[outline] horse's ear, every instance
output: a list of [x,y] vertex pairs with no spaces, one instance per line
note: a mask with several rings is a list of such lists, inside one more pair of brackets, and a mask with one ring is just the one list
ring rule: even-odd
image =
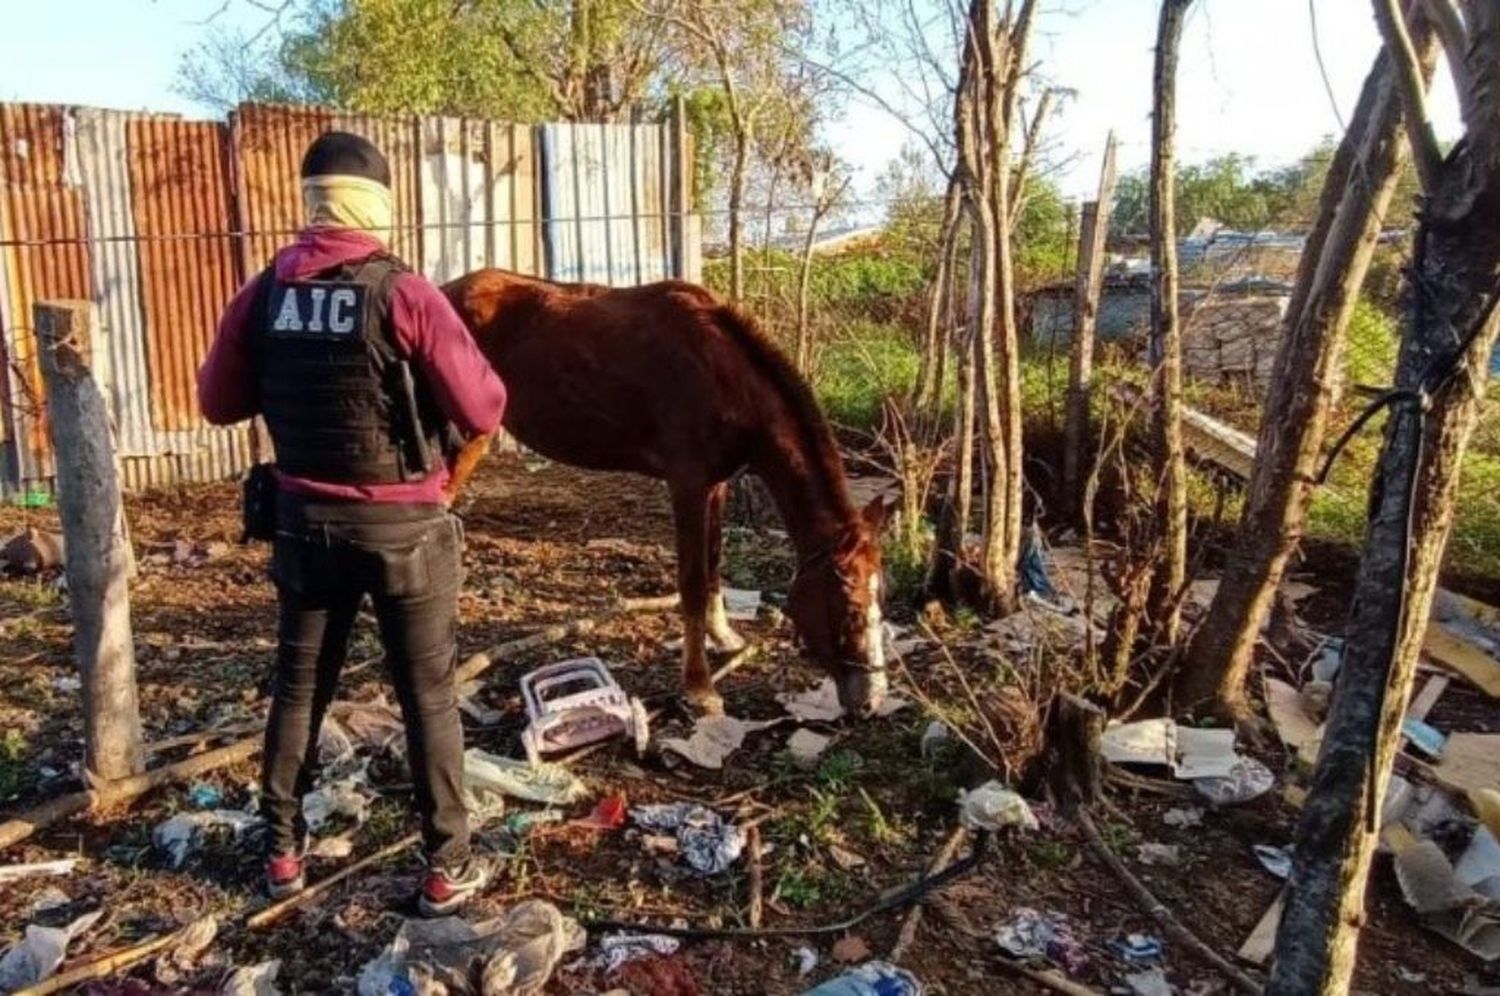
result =
[[873,536],[879,535],[885,527],[888,521],[889,507],[882,496],[877,495],[861,510],[861,518],[869,534]]

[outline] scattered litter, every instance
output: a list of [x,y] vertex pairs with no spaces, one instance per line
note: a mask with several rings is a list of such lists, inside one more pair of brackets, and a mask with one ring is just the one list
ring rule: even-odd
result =
[[922,757],[928,757],[942,745],[948,742],[951,738],[951,732],[947,725],[939,720],[933,720],[928,723],[921,736],[919,752]]
[[599,942],[600,953],[588,963],[593,967],[602,968],[612,973],[631,961],[651,957],[667,957],[676,953],[680,947],[680,940],[672,936],[652,934],[628,934],[618,933],[603,936]]
[[1163,718],[1127,723],[1111,724],[1101,737],[1101,752],[1105,760],[1115,764],[1125,765],[1132,764],[1170,767],[1174,763],[1176,725],[1172,720]]
[[175,986],[190,972],[194,970],[200,958],[212,944],[218,933],[218,921],[210,915],[200,918],[184,929],[180,937],[171,949],[155,961],[154,972],[157,981],[168,986]]
[[0,573],[16,576],[33,575],[64,566],[65,541],[63,534],[28,527],[8,539],[0,548]]
[[0,883],[11,882],[35,876],[55,876],[72,874],[79,859],[69,858],[42,862],[17,864],[0,867]]
[[1167,810],[1163,815],[1163,821],[1166,825],[1179,828],[1190,828],[1202,825],[1204,811],[1199,807],[1179,807]]
[[830,857],[841,870],[848,871],[865,866],[867,862],[863,856],[857,853],[833,843],[828,849]]
[[757,590],[749,590],[726,587],[722,590],[726,613],[731,621],[752,621],[757,618],[762,602],[762,593]]
[[1437,777],[1447,788],[1471,795],[1483,789],[1493,789],[1500,785],[1500,734],[1491,734],[1456,732],[1447,738],[1443,759],[1435,767]]
[[1266,678],[1265,693],[1269,716],[1283,745],[1305,766],[1315,762],[1322,735],[1322,727],[1308,710],[1303,694],[1290,684],[1274,678]]
[[793,950],[792,955],[793,964],[797,967],[799,977],[805,977],[817,968],[820,960],[816,951],[808,945],[801,945]]
[[588,788],[570,771],[561,765],[545,763],[535,765],[490,754],[477,748],[471,748],[464,753],[464,792],[466,808],[479,819],[491,819],[504,812],[504,796],[549,805],[568,805],[588,795]]
[[0,991],[10,992],[32,986],[52,976],[63,962],[69,943],[88,930],[105,912],[101,909],[85,914],[63,927],[49,927],[32,924],[27,926],[23,939],[8,949],[0,960]]
[[1395,872],[1404,897],[1428,929],[1451,940],[1487,961],[1500,957],[1500,913],[1495,906],[1461,882],[1440,847],[1431,840],[1420,840],[1399,850],[1395,858]]
[[353,853],[354,846],[352,836],[346,834],[318,839],[308,850],[309,856],[327,860],[338,860],[346,858]]
[[843,973],[805,992],[800,996],[921,996],[924,988],[914,975],[882,961],[871,961]]
[[1455,874],[1461,883],[1489,899],[1500,901],[1500,845],[1489,826],[1480,826],[1474,834],[1468,846],[1455,867]]
[[588,817],[573,821],[573,825],[596,830],[609,831],[620,829],[628,822],[628,807],[626,797],[622,792],[601,798]]
[[816,766],[819,759],[832,742],[832,737],[823,735],[807,729],[798,729],[787,740],[786,747],[796,765],[804,769],[810,769]]
[[1163,970],[1158,967],[1147,971],[1131,974],[1124,977],[1124,982],[1132,996],[1172,996],[1173,991]]
[[364,783],[363,778],[351,777],[322,786],[304,796],[302,806],[303,816],[311,832],[317,834],[335,815],[350,818],[356,825],[362,825],[366,819],[370,798],[363,789]]
[[1002,950],[1010,957],[1022,960],[1044,958],[1058,964],[1071,974],[1081,971],[1087,963],[1087,956],[1082,945],[1075,936],[1065,915],[1058,913],[1044,913],[1028,907],[1018,907],[1012,913],[1011,919],[997,930],[996,940]]
[[30,916],[34,917],[42,913],[68,906],[73,901],[65,892],[54,886],[49,886],[33,897],[29,910]]
[[479,695],[485,683],[476,679],[460,686],[456,691],[459,709],[482,727],[497,726],[504,718],[505,712],[487,707],[479,701]]
[[1258,760],[1246,757],[1238,760],[1227,777],[1200,778],[1193,781],[1194,788],[1214,806],[1226,806],[1247,802],[1269,791],[1274,785],[1275,777],[1271,770]]
[[367,754],[405,757],[405,727],[397,711],[381,695],[367,701],[335,703],[324,723],[319,746],[320,761],[327,766],[352,760],[357,749],[363,748]]
[[519,686],[530,722],[521,737],[528,759],[536,765],[545,755],[622,737],[632,741],[638,754],[643,754],[649,742],[649,719],[641,700],[625,693],[600,658],[590,657],[559,662],[536,669],[522,676]]
[[648,854],[659,855],[677,855],[681,849],[676,837],[671,835],[657,834],[642,834],[640,841],[643,848]]
[[1426,973],[1414,971],[1402,966],[1397,965],[1395,969],[1395,974],[1404,982],[1411,984],[1420,984],[1426,982],[1429,976]]
[[[786,692],[778,693],[776,698],[793,717],[802,722],[832,722],[844,716],[844,710],[838,699],[836,684],[832,678],[826,678],[813,689],[794,693]],[[910,706],[910,702],[897,694],[887,694],[875,712],[880,717],[886,717]]]
[[1254,854],[1265,870],[1278,879],[1286,880],[1290,877],[1292,866],[1292,854],[1290,849],[1262,844],[1255,844],[1252,848]]
[[1116,939],[1109,942],[1109,949],[1122,960],[1131,963],[1140,963],[1158,960],[1163,956],[1164,946],[1160,939],[1150,935],[1138,933],[1132,933],[1121,939]]
[[767,722],[741,720],[731,716],[722,714],[699,717],[695,722],[692,734],[687,739],[662,737],[659,742],[663,751],[670,751],[705,769],[720,770],[728,756],[742,745],[747,735],[775,725],[775,721]]
[[1176,757],[1174,773],[1178,779],[1189,780],[1230,777],[1240,760],[1235,751],[1235,732],[1231,729],[1206,729],[1177,725],[1176,730]]
[[548,902],[531,900],[520,903],[497,918],[473,924],[456,917],[405,921],[388,947],[362,969],[358,982],[358,996],[403,996],[414,993],[448,993],[454,996],[486,994],[540,994],[565,953],[581,950],[587,940],[581,927]]
[[834,959],[845,964],[852,964],[864,961],[869,958],[872,952],[868,942],[858,934],[852,934],[841,938],[832,946],[831,953]]
[[223,798],[221,790],[216,786],[204,783],[192,785],[187,794],[189,800],[196,809],[214,809],[222,806]]
[[152,843],[157,849],[166,853],[172,868],[180,868],[190,854],[200,847],[205,835],[226,828],[231,832],[234,840],[239,841],[245,832],[263,823],[259,816],[245,811],[219,809],[215,810],[178,813],[152,829]]
[[534,811],[517,812],[508,816],[505,821],[505,830],[515,837],[523,837],[536,827],[561,822],[564,815],[558,811],[549,809],[540,812]]
[[961,822],[970,829],[985,830],[997,830],[1003,827],[1017,826],[1029,830],[1039,830],[1039,824],[1029,805],[1024,798],[995,781],[991,781],[973,790],[962,792],[959,797],[960,815]]
[[1414,747],[1433,760],[1440,759],[1446,744],[1447,736],[1424,721],[1411,717],[1406,717],[1403,722],[1402,731]]
[[907,636],[911,628],[887,622],[883,624],[886,648],[891,655],[899,659],[915,652],[929,645],[930,641],[924,638]]
[[60,692],[67,693],[74,693],[81,691],[81,679],[78,675],[66,674],[55,677],[52,682],[54,689]]
[[1338,638],[1327,640],[1313,666],[1313,679],[1323,683],[1332,683],[1341,666],[1344,648],[1344,641]]
[[270,960],[257,965],[238,968],[227,977],[219,991],[220,996],[279,996],[280,992],[275,983],[281,967],[281,960]]
[[1181,848],[1177,845],[1172,845],[1157,843],[1141,843],[1137,849],[1137,858],[1143,864],[1149,866],[1175,866],[1181,864]]
[[689,865],[701,874],[712,875],[722,873],[739,858],[744,846],[744,836],[739,828],[723,819],[719,814],[701,805],[690,803],[638,806],[631,810],[631,816],[641,828],[656,834],[674,833],[681,853]]

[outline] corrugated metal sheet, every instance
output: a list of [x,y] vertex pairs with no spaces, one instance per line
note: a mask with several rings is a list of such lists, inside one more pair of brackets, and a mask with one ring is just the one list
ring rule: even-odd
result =
[[0,316],[0,361],[5,365],[5,419],[18,475],[29,478],[50,476],[51,461],[41,402],[43,395],[32,324],[32,304],[42,298],[90,299],[92,286],[85,236],[84,208],[77,170],[72,117],[61,107],[27,104],[0,105],[0,159],[5,207],[0,223],[0,241],[19,243],[5,248],[4,312]]
[[395,215],[392,249],[435,279],[446,280],[479,267],[494,266],[566,278],[635,283],[671,274],[686,256],[671,218],[678,196],[675,139],[660,126],[525,126],[467,119],[336,115],[320,109],[243,105],[226,125],[135,113],[30,105],[0,105],[0,424],[0,493],[44,483],[51,473],[31,320],[31,304],[46,297],[91,299],[95,331],[85,347],[114,417],[123,480],[132,489],[222,478],[248,467],[252,451],[250,430],[207,427],[197,416],[195,376],[225,303],[303,222],[297,169],[307,143],[332,126],[365,135],[381,147],[392,165]]
[[196,372],[205,355],[222,311],[243,281],[230,233],[235,223],[225,158],[226,136],[224,125],[141,117],[128,122],[133,217],[140,242],[140,266],[154,422],[158,428],[175,432],[197,425]]
[[547,273],[552,279],[628,286],[663,278],[676,272],[669,233],[668,185],[674,177],[666,168],[659,126],[584,124],[541,125]]
[[252,275],[267,266],[277,250],[304,221],[298,176],[302,157],[308,145],[332,124],[332,114],[324,109],[270,105],[241,104],[231,116],[231,154],[236,165],[236,196],[240,231],[247,234],[241,247],[244,272]]

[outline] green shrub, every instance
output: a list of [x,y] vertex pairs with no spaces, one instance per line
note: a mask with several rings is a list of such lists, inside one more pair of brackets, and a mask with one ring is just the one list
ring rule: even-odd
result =
[[1348,329],[1344,363],[1346,378],[1350,385],[1384,386],[1392,384],[1399,346],[1399,327],[1396,320],[1366,297],[1362,296],[1356,304]]
[[827,415],[835,424],[871,431],[878,427],[882,404],[885,399],[909,390],[914,383],[920,357],[908,333],[901,328],[868,322],[855,322],[829,341],[822,352],[814,384],[817,395]]

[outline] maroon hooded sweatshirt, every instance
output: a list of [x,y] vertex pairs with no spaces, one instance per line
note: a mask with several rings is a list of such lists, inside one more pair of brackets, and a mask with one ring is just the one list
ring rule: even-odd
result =
[[[507,397],[503,383],[480,352],[472,336],[440,289],[414,273],[398,274],[392,289],[392,316],[398,342],[408,360],[430,388],[441,413],[469,439],[499,429]],[[197,375],[201,415],[211,424],[230,425],[261,414],[249,338],[254,317],[255,281],[248,283],[228,304],[209,352]],[[320,227],[303,230],[296,242],[278,252],[274,263],[276,276],[283,280],[307,279],[349,261],[361,259],[385,248],[381,242],[367,233],[343,228]],[[366,485],[337,484],[282,474],[277,478],[283,491],[317,500],[418,503],[439,503],[450,472],[445,465],[419,481]]]

